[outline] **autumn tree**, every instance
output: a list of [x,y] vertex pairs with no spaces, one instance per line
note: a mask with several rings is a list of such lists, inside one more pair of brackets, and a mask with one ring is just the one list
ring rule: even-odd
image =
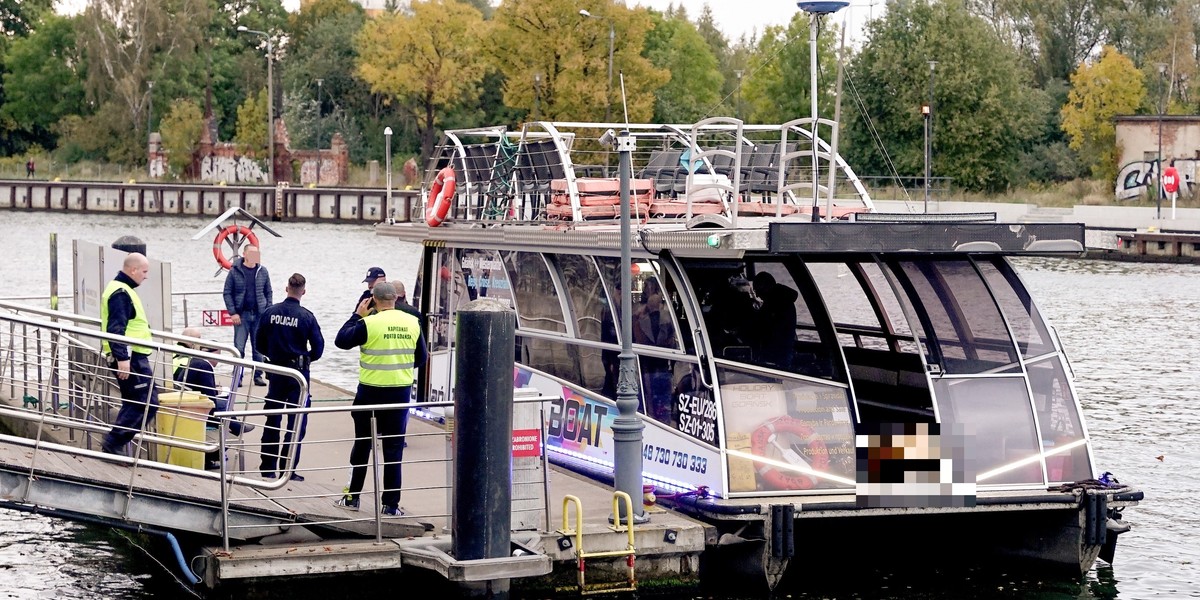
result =
[[237,123],[234,141],[239,145],[241,152],[254,156],[267,156],[268,137],[267,120],[267,90],[263,87],[257,95],[248,97],[237,109]]
[[186,99],[175,99],[160,124],[163,147],[167,155],[167,160],[171,174],[177,178],[183,177],[189,179],[195,176],[191,170],[203,131],[204,123],[202,112],[196,102]]
[[[610,0],[594,0],[578,3],[573,0],[509,0],[498,6],[486,48],[490,58],[505,78],[504,97],[506,105],[532,110],[536,94],[539,101],[542,117],[547,120],[600,121],[607,112],[613,120],[623,120],[620,75],[624,75],[626,99],[630,122],[648,121],[653,115],[656,91],[669,80],[671,74],[654,66],[643,54],[644,41],[652,24],[648,9],[626,7]],[[609,24],[614,33],[612,82],[608,81],[608,48]],[[596,18],[585,18],[578,12],[586,9]],[[535,75],[541,83],[535,87]]]
[[1134,113],[1146,95],[1142,74],[1129,59],[1113,48],[1106,45],[1097,61],[1084,63],[1070,76],[1071,86],[1067,104],[1062,107],[1063,129],[1069,136],[1071,148],[1077,150],[1091,169],[1093,176],[1103,180],[1113,180],[1117,175],[1119,150],[1116,141],[1114,117]]

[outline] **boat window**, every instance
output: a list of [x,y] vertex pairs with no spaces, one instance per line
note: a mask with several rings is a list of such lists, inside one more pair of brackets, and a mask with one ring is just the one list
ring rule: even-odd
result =
[[[598,368],[591,379],[584,379],[580,358],[580,347],[562,339],[528,335],[522,335],[518,332],[516,342],[517,362],[574,385],[581,385],[595,392],[603,382],[603,375]],[[599,379],[595,379],[598,373]]]
[[[1093,477],[1086,445],[1080,442],[1085,439],[1081,418],[1060,358],[1056,355],[1026,365],[1028,372],[1040,429],[1043,451],[1048,454],[1046,459],[1048,482],[1070,482],[1079,481]],[[1064,447],[1073,444],[1074,448],[1064,451]]]
[[854,489],[856,468],[854,427],[846,388],[807,380],[780,378],[723,365],[717,369],[726,443],[730,455],[729,462],[730,492],[740,492],[836,489]]
[[875,262],[831,263],[805,262],[815,280],[837,330],[839,344],[843,347],[901,351],[915,353],[916,349],[914,338],[900,303],[886,277]]
[[469,301],[469,295],[459,259],[456,250],[446,248],[438,250],[435,261],[438,266],[434,269],[434,282],[431,288],[433,294],[430,304],[432,308],[430,333],[428,342],[432,351],[448,349],[453,342],[455,333],[453,325],[453,314],[462,305]]
[[1041,451],[1024,377],[940,378],[934,380],[935,394],[942,425],[941,432],[964,436],[965,468],[969,475],[973,472],[979,485],[1030,484],[1043,484],[1041,465],[1037,457]]
[[931,355],[927,359],[932,364],[939,364],[945,373],[962,374],[1019,370],[1017,352],[995,301],[979,273],[967,259],[947,260],[909,260],[892,262],[893,271],[904,278],[912,303],[927,322],[929,338],[923,341]]
[[573,254],[556,254],[551,257],[560,270],[574,314],[579,338],[594,341],[601,341],[605,338],[604,331],[605,326],[611,328],[613,321],[603,286],[595,265],[590,257]]
[[488,250],[462,250],[461,262],[468,296],[472,300],[485,297],[496,299],[503,302],[511,308],[514,306],[508,277],[498,251]]
[[517,313],[519,327],[561,333],[566,333],[567,329],[556,287],[543,257],[539,253],[509,251],[503,254]]
[[978,262],[977,264],[996,298],[1005,317],[1008,321],[1018,347],[1026,359],[1043,355],[1053,351],[1054,347],[1047,329],[1031,297],[1015,272],[1002,258],[996,258],[994,262]]
[[[656,260],[641,260],[633,262],[637,272],[632,277],[632,302],[633,310],[632,323],[633,343],[671,350],[680,350],[680,344],[675,321],[676,303],[665,294],[658,273],[660,267]],[[612,257],[597,257],[597,264],[609,292],[614,318],[620,319],[620,259]]]

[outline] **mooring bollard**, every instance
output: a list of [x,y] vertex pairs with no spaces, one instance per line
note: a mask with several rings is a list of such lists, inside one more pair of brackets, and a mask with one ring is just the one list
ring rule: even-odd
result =
[[[451,554],[459,561],[507,557],[511,551],[511,446],[514,388],[513,371],[516,315],[506,304],[494,299],[484,298],[469,303],[457,313],[454,403],[455,424],[454,439],[454,479]],[[507,593],[508,580],[497,580],[490,583],[490,589],[466,590],[495,597],[496,593]]]

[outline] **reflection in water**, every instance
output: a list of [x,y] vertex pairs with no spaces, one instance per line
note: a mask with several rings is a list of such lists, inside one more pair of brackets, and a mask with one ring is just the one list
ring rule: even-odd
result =
[[[1135,529],[1120,539],[1115,567],[1097,566],[1083,578],[1039,577],[984,568],[926,573],[865,572],[796,581],[781,593],[798,598],[1079,598],[1090,599],[1200,596],[1200,548],[1193,542],[1200,532],[1200,518],[1194,508],[1200,489],[1193,468],[1200,463],[1200,406],[1195,400],[1194,358],[1200,354],[1200,266],[1037,258],[1014,261],[1068,353],[1090,434],[1095,436],[1094,460],[1098,468],[1145,490],[1147,501],[1125,515]],[[21,600],[52,597],[120,600],[187,597],[175,580],[123,538],[108,531],[0,509],[0,597]],[[153,257],[172,262],[175,290],[219,290],[224,279],[215,277],[210,238],[190,240],[205,222],[191,218],[142,219],[4,212],[7,247],[21,250],[22,259],[0,263],[6,295],[48,294],[48,241],[51,230],[59,234],[59,268],[64,293],[70,289],[72,238],[106,244],[132,231],[147,242]],[[299,271],[309,279],[303,303],[315,312],[329,341],[352,310],[368,266],[382,266],[390,276],[413,284],[418,247],[375,235],[369,226],[271,223],[284,238],[263,237],[263,263],[271,270],[279,299],[288,274]],[[349,388],[355,380],[357,354],[332,350],[313,366],[313,377]],[[340,577],[328,584],[298,584],[291,594],[301,598],[323,585],[339,597],[352,587],[371,595],[388,589],[389,579]],[[216,295],[192,301],[193,321],[201,308],[218,308]],[[206,336],[231,340],[231,328],[208,328]],[[279,597],[279,585],[240,597]],[[848,556],[845,566],[853,570],[856,561]]]

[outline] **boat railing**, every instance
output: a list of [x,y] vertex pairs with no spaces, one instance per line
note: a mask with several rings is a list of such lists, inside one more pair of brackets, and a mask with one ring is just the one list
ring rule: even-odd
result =
[[[843,159],[819,138],[815,154],[806,118],[779,125],[749,125],[733,118],[712,118],[692,125],[531,122],[514,131],[503,127],[447,131],[430,160],[422,195],[427,206],[434,176],[447,165],[455,169],[457,186],[447,221],[577,222],[615,219],[619,214],[619,183],[616,178],[617,152],[604,140],[611,140],[615,131],[626,130],[635,141],[631,188],[635,215],[641,220],[687,221],[697,215],[719,213],[736,223],[736,215],[782,217],[813,213],[812,203],[797,197],[799,189],[816,190],[822,197],[821,218],[847,219],[850,214],[874,211],[868,191]],[[814,181],[811,165],[816,158],[821,176],[833,166],[830,184]],[[412,217],[420,221],[424,206],[416,206]]]

